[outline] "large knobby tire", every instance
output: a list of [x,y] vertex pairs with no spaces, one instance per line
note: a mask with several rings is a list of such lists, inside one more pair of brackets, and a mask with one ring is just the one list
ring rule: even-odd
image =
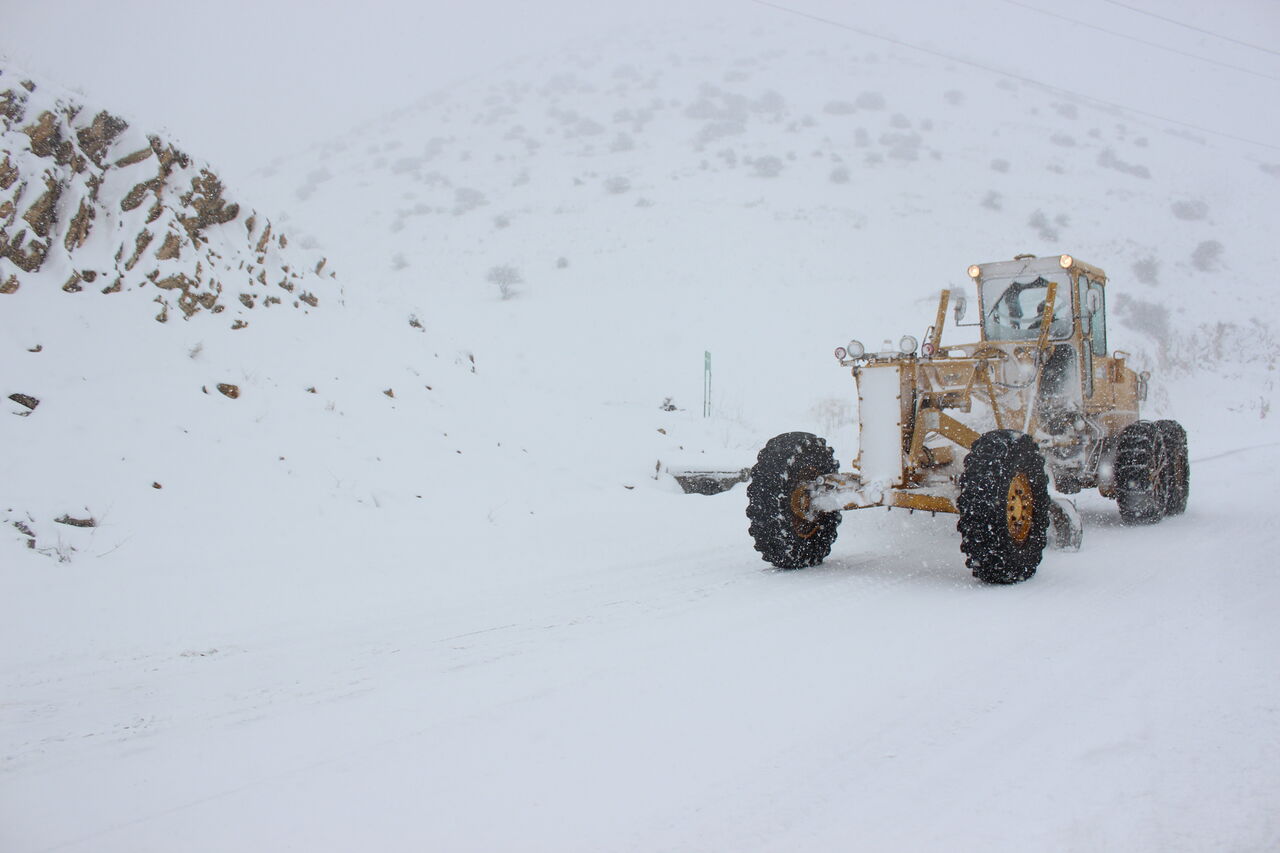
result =
[[1168,504],[1168,491],[1171,481],[1168,465],[1169,460],[1162,431],[1156,424],[1139,420],[1125,428],[1120,434],[1114,468],[1115,494],[1122,522],[1127,525],[1156,524],[1164,517]]
[[840,512],[823,513],[810,522],[796,512],[807,505],[804,485],[838,469],[833,450],[820,438],[808,433],[794,432],[780,435],[770,440],[760,452],[747,488],[748,504],[745,512],[750,521],[749,530],[763,559],[779,568],[792,569],[816,565],[829,554],[841,519]]
[[1009,584],[1024,581],[1033,576],[1041,560],[1046,543],[1051,508],[1044,459],[1032,439],[1025,434],[1010,430],[993,430],[983,435],[976,441],[965,459],[957,504],[960,516],[957,525],[967,566],[980,581],[995,584]]
[[1179,515],[1185,511],[1189,495],[1189,463],[1186,432],[1180,424],[1172,420],[1160,420],[1155,423],[1163,440],[1167,460],[1166,471],[1165,514],[1169,516]]

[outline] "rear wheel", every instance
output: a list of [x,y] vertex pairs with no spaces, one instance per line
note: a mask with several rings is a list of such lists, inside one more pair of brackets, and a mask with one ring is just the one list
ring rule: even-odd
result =
[[961,548],[975,577],[986,583],[1009,584],[1026,580],[1034,575],[1046,544],[1051,507],[1043,458],[1030,436],[1012,430],[994,430],[983,435],[976,441],[965,460],[957,504],[960,515],[957,528],[961,535]]
[[822,513],[811,519],[805,516],[808,506],[807,485],[823,475],[839,471],[833,452],[823,439],[808,433],[794,432],[776,436],[760,451],[747,488],[748,502],[746,513],[750,521],[749,530],[763,559],[780,568],[795,569],[819,564],[829,554],[841,519],[840,512]]
[[1167,461],[1166,471],[1167,477],[1165,500],[1165,514],[1171,516],[1181,514],[1185,511],[1189,495],[1189,464],[1186,433],[1182,426],[1173,420],[1160,420],[1155,423],[1163,440]]
[[1155,524],[1165,516],[1171,479],[1168,467],[1168,456],[1162,432],[1155,423],[1139,420],[1125,428],[1119,436],[1115,465],[1115,492],[1122,522],[1129,525]]

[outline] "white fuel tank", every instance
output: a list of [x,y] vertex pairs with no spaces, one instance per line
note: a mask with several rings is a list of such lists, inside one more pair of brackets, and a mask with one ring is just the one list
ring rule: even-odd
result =
[[857,380],[859,400],[860,441],[858,468],[864,482],[882,487],[899,487],[903,485],[904,471],[902,443],[901,367],[893,364],[865,366],[858,371]]

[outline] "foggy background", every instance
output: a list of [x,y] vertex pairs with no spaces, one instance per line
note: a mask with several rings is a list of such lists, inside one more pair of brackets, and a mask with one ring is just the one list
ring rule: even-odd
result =
[[254,169],[473,75],[525,56],[571,54],[576,45],[607,34],[644,32],[648,25],[724,21],[788,33],[798,49],[819,29],[845,28],[853,42],[902,58],[968,62],[1182,124],[1256,142],[1260,151],[1280,150],[1275,107],[1280,95],[1280,4],[1264,0],[1217,3],[1089,0],[1058,9],[1049,3],[979,0],[970,2],[854,3],[837,0],[796,0],[775,5],[747,0],[661,0],[639,4],[615,0],[427,2],[321,3],[236,0],[202,4],[136,0],[102,3],[91,0],[5,0],[0,55],[34,74],[45,76],[166,134],[238,183]]

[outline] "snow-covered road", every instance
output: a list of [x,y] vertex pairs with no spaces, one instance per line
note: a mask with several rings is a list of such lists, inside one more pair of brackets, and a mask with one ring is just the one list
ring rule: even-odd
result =
[[1081,501],[1088,532],[1079,554],[1049,553],[1033,581],[1008,588],[981,586],[964,569],[950,518],[875,512],[847,515],[832,559],[816,569],[778,573],[756,560],[744,531],[742,488],[710,499],[655,491],[632,496],[645,513],[601,512],[542,523],[542,544],[572,535],[576,545],[457,562],[453,595],[434,597],[405,564],[405,590],[356,599],[343,617],[259,623],[209,648],[77,646],[75,625],[63,625],[64,648],[4,670],[0,848],[13,851],[310,850],[1262,850],[1280,841],[1280,689],[1275,656],[1280,589],[1272,560],[1280,539],[1260,492],[1280,471],[1280,448],[1272,446],[1196,460],[1191,510],[1154,528],[1120,529],[1112,505],[1096,497]]

